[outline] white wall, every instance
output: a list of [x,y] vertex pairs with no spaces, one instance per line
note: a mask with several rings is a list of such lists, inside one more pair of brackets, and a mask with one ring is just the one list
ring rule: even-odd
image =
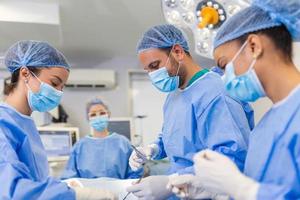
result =
[[82,135],[89,134],[89,127],[86,118],[86,102],[98,95],[103,98],[110,108],[113,117],[125,117],[129,116],[130,111],[129,104],[128,90],[129,85],[128,72],[131,69],[138,69],[138,65],[137,61],[135,57],[119,57],[111,60],[106,61],[94,67],[97,67],[95,68],[112,69],[116,71],[117,87],[112,90],[94,89],[65,89],[65,93],[62,100],[62,104],[69,116],[69,122],[74,125],[79,127]]
[[131,86],[132,84],[132,102],[133,116],[144,116],[144,119],[139,119],[133,120],[136,122],[135,127],[136,132],[135,133],[142,137],[140,141],[140,144],[146,145],[156,140],[159,133],[161,133],[163,121],[163,107],[167,94],[159,91],[154,87],[146,74],[136,74],[132,76],[132,81]]

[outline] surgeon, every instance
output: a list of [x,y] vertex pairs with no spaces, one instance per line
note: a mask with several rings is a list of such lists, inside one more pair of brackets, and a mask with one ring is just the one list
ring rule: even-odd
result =
[[[253,130],[255,126],[254,111],[251,105],[247,102],[242,101],[234,97],[231,97],[236,101],[242,106],[248,121],[249,127],[251,131]],[[210,69],[210,70],[220,75],[221,76],[225,75],[224,74],[224,71],[219,67],[215,66]]]
[[[161,25],[155,26],[146,31],[138,45],[138,56],[143,66],[144,70],[148,72],[153,85],[160,91],[168,93],[163,112],[164,116],[164,121],[162,131],[156,142],[155,142],[139,150],[145,155],[141,156],[134,151],[130,158],[130,166],[135,170],[139,169],[146,161],[144,158],[159,160],[168,157],[171,164],[168,175],[194,173],[193,166],[193,156],[198,152],[204,149],[208,148],[230,157],[242,170],[247,151],[248,137],[250,131],[246,116],[241,105],[228,96],[225,91],[221,77],[215,73],[203,68],[194,62],[189,52],[189,48],[186,40],[181,31],[172,25]],[[144,179],[141,183],[128,188],[128,192],[133,192],[136,196],[142,199],[165,199],[173,194],[166,187],[169,177],[167,176],[155,176]]]
[[128,163],[129,157],[132,152],[131,144],[127,138],[117,133],[108,131],[110,112],[107,105],[99,98],[93,98],[87,105],[87,112],[89,123],[92,129],[91,135],[85,137],[75,144],[66,167],[62,175],[62,179],[78,177],[81,178],[92,178],[107,177],[120,179],[137,178],[141,176],[141,170],[134,172],[130,167]]
[[49,176],[47,157],[38,132],[33,120],[30,116],[33,111],[44,112],[49,111],[58,106],[63,94],[63,89],[68,77],[70,67],[62,53],[47,43],[45,42],[25,40],[27,41],[20,41],[10,47],[5,56],[5,64],[11,75],[11,80],[9,85],[4,89],[7,96],[4,103],[0,103],[0,180],[1,184],[0,191],[0,199],[12,199],[16,200],[31,199],[45,199],[49,200],[64,199],[70,200],[95,199],[115,199],[113,194],[104,190],[75,187],[71,188],[64,183]]
[[[254,0],[251,6],[238,13],[227,21],[220,29],[216,36],[214,44],[214,57],[220,67],[225,70],[224,80],[227,92],[243,101],[255,101],[266,95],[274,104],[254,129],[250,137],[249,148],[243,173],[239,170],[237,165],[226,157],[216,152],[205,150],[195,156],[195,165],[196,177],[188,181],[187,191],[194,191],[193,193],[187,192],[189,198],[198,198],[200,191],[204,190],[221,194],[226,194],[237,200],[269,200],[273,199],[284,200],[300,199],[300,126],[299,122],[300,116],[300,74],[292,60],[292,41],[300,41],[300,1],[296,0],[283,1],[267,0],[263,1]],[[182,191],[182,185],[177,179],[175,184],[169,183],[178,191]]]

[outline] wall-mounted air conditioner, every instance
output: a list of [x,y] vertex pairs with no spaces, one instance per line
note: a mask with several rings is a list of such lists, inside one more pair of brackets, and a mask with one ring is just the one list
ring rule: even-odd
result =
[[115,71],[111,70],[95,69],[72,69],[70,72],[69,78],[66,85],[67,88],[103,88],[108,89],[112,88],[116,86],[116,78]]

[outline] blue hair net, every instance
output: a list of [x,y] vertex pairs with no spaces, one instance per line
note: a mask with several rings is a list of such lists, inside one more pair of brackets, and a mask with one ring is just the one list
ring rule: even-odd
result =
[[6,53],[5,58],[5,64],[9,71],[12,73],[22,67],[35,67],[39,68],[46,67],[61,67],[69,69],[70,67],[66,59],[63,54],[49,44],[45,42],[37,41],[28,40],[24,41],[20,41],[10,47]]
[[284,0],[286,1],[280,0],[253,0],[253,5],[255,5],[261,8],[267,12],[268,12],[271,17],[273,21],[281,23],[285,25],[294,39],[294,40],[299,41],[300,41],[300,1],[298,0]]
[[176,44],[180,45],[186,52],[189,52],[188,42],[183,34],[184,33],[173,25],[167,24],[166,25],[162,25],[154,26],[144,33],[141,39],[138,44],[137,48],[137,52],[139,53],[146,50],[156,48],[169,48],[175,45]]
[[93,99],[88,102],[86,106],[86,114],[88,115],[90,108],[94,105],[101,105],[109,112],[108,106],[99,98],[97,97]]
[[214,49],[223,44],[227,42],[238,38],[248,33],[249,33],[269,28],[277,26],[285,25],[289,31],[295,41],[300,41],[300,0],[277,1],[279,0],[254,0],[251,6],[241,11],[226,21],[220,28],[215,38],[214,43]]

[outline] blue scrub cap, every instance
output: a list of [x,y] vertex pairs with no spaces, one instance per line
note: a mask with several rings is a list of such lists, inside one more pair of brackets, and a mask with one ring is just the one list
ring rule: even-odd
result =
[[110,112],[108,107],[99,97],[95,97],[97,98],[94,98],[87,103],[86,110],[87,117],[88,119],[88,115],[90,108],[94,105],[101,105],[105,107],[108,112]]
[[61,52],[60,52],[49,44],[45,42],[28,40],[20,41],[10,47],[6,53],[4,61],[6,66],[11,73],[23,67],[34,67],[38,68],[51,67],[61,67],[69,69],[70,67],[66,59]]
[[145,50],[159,48],[157,49],[164,48],[168,48],[172,47],[176,44],[180,45],[186,52],[190,52],[189,51],[188,43],[182,31],[177,28],[173,25],[167,24],[163,25],[161,25],[155,26],[146,31],[139,42],[137,48],[137,52],[139,53]]
[[285,1],[271,0],[253,0],[252,5],[233,16],[226,22],[221,26],[215,38],[214,43],[214,49],[223,44],[227,42],[238,38],[248,33],[270,28],[277,26],[285,25],[289,31],[295,41],[300,41],[300,0],[289,0]]

